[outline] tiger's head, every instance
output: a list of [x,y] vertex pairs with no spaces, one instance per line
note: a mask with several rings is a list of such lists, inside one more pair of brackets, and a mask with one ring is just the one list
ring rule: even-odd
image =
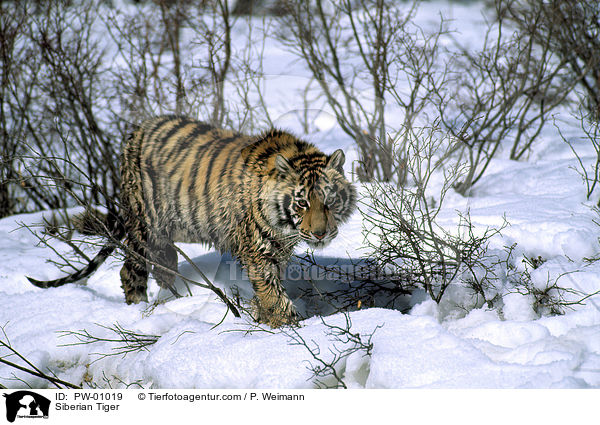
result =
[[322,248],[331,242],[338,234],[338,226],[348,219],[356,207],[356,191],[353,185],[346,180],[342,169],[345,159],[344,153],[341,149],[328,156],[315,149],[314,151],[300,152],[288,159],[279,153],[275,158],[276,184],[268,203],[270,221],[273,226],[280,229],[284,234],[297,235],[311,247]]

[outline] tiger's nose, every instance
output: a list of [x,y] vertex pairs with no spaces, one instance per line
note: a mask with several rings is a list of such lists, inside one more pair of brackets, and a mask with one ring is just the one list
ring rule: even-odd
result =
[[324,231],[313,231],[312,233],[316,238],[320,240],[324,238],[327,233],[325,229]]

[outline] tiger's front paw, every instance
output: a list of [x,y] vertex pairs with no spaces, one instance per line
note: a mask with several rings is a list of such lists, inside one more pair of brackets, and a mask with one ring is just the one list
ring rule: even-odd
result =
[[266,324],[272,328],[277,328],[288,325],[297,325],[299,320],[299,316],[292,302],[288,298],[282,299],[275,303],[268,306],[258,298],[255,298],[252,303],[253,317],[257,322]]

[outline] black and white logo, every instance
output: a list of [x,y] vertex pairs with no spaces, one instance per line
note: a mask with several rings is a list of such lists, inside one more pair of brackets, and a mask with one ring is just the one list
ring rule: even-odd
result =
[[3,394],[6,399],[6,417],[9,422],[14,422],[16,418],[48,418],[50,404],[50,400],[34,392],[22,390],[24,391],[17,391],[10,394]]

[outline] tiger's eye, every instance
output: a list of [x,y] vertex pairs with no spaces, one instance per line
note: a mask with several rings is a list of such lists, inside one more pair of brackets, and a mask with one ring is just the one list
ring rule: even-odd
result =
[[299,199],[297,202],[297,203],[300,208],[306,209],[310,206],[309,205],[307,201],[303,199]]

